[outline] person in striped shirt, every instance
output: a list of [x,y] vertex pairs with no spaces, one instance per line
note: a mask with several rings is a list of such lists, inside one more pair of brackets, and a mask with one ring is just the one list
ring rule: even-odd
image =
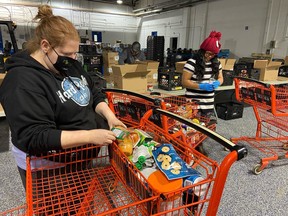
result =
[[[221,34],[220,32],[212,31],[207,39],[206,38],[200,46],[200,48],[194,56],[188,60],[184,66],[182,77],[182,86],[186,89],[185,96],[198,104],[199,108],[198,112],[200,116],[203,116],[211,118],[215,117],[214,108],[214,103],[215,89],[219,87],[223,83],[222,66],[217,58],[217,54],[219,53],[221,46],[220,42]],[[200,150],[204,151],[203,146],[199,145]]]

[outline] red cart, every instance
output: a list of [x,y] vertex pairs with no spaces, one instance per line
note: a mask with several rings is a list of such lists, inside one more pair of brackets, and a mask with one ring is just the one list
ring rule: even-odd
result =
[[235,85],[236,97],[238,101],[244,102],[253,106],[254,113],[257,121],[257,125],[255,137],[246,137],[246,136],[230,139],[235,143],[242,141],[248,144],[253,148],[259,151],[260,158],[260,163],[253,168],[253,172],[256,174],[260,174],[269,163],[269,162],[288,158],[288,130],[287,126],[288,116],[288,86],[284,85],[273,85],[250,79],[238,77],[234,79],[235,81]]
[[[55,152],[37,157],[27,157],[27,206],[24,211],[25,215],[140,215],[216,215],[228,173],[232,164],[246,156],[247,152],[246,148],[237,145],[205,127],[183,118],[170,112],[158,109],[150,110],[145,113],[140,122],[139,128],[153,135],[153,140],[163,143],[171,143],[181,158],[187,163],[193,161],[191,167],[200,172],[204,179],[200,182],[164,193],[158,194],[144,176],[126,156],[121,152],[116,143],[109,146],[87,146],[64,151],[59,153]],[[224,158],[220,164],[189,147],[178,139],[174,139],[173,134],[169,133],[151,121],[150,117],[157,114],[185,124],[204,134],[230,150],[231,152]],[[170,197],[182,197],[176,202],[169,203]],[[24,215],[20,212],[12,215]]]
[[8,210],[4,212],[0,212],[0,216],[26,216],[27,214],[27,207],[28,206],[25,205],[21,206]]
[[[140,120],[147,111],[156,108],[160,108],[176,114],[188,119],[197,121],[197,122],[207,126],[210,130],[216,130],[216,122],[210,124],[210,119],[202,116],[197,116],[198,105],[195,103],[190,101],[184,96],[177,96],[156,92],[139,94],[131,91],[116,89],[104,89],[103,91],[106,93],[110,109],[114,112],[116,116],[129,126],[136,127],[140,125]],[[159,118],[159,115],[153,115],[150,120],[161,127],[168,132],[173,132],[174,139],[180,139],[187,144],[194,148],[208,137],[195,130],[188,128],[183,124],[181,125],[171,119],[168,120],[165,116]]]

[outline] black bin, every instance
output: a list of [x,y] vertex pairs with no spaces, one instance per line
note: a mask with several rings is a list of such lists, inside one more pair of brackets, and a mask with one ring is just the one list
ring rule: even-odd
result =
[[224,103],[220,103],[216,104],[216,110],[218,117],[224,120],[228,120],[242,118],[243,114],[244,105],[240,103],[234,102],[228,102]]

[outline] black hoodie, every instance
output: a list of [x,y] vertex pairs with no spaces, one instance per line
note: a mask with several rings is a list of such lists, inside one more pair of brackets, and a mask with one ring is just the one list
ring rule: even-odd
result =
[[105,95],[102,94],[100,89],[96,88],[90,78],[81,67],[81,65],[76,64],[73,70],[68,71],[67,74],[70,78],[58,75],[48,70],[42,65],[34,59],[26,52],[20,52],[7,59],[5,66],[8,71],[0,88],[0,101],[4,109],[10,128],[12,136],[12,143],[19,149],[27,153],[34,154],[43,153],[52,150],[62,150],[60,140],[61,130],[80,130],[93,129],[97,128],[97,124],[95,120],[95,108],[98,103],[105,101]]

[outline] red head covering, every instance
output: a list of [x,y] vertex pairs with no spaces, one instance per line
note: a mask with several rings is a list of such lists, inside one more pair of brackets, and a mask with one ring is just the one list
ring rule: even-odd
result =
[[200,48],[206,51],[209,51],[214,53],[217,54],[219,53],[221,46],[220,42],[219,42],[221,38],[222,34],[220,32],[212,31],[211,32],[209,36],[209,37],[204,40],[201,45]]

